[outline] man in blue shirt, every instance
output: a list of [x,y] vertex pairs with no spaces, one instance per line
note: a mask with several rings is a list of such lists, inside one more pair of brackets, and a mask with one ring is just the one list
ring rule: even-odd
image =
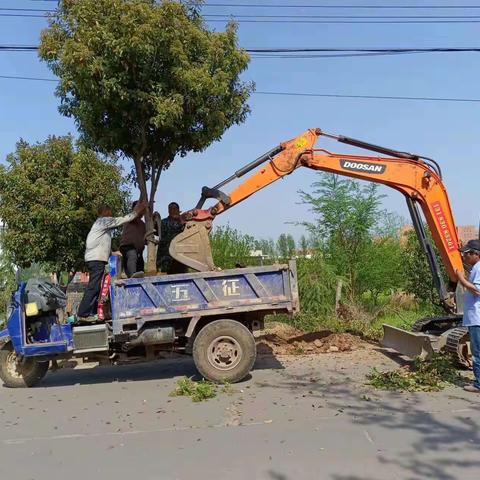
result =
[[470,240],[464,247],[460,249],[464,258],[464,262],[472,266],[468,281],[465,277],[463,272],[457,270],[458,281],[465,288],[464,303],[463,325],[469,329],[471,347],[473,363],[473,369],[475,378],[473,384],[464,387],[465,391],[480,393],[480,240]]

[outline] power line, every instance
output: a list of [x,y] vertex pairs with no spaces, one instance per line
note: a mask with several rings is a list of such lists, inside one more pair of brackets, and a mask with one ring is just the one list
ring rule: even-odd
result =
[[443,47],[421,48],[343,48],[324,48],[309,47],[305,48],[246,48],[245,50],[250,53],[276,53],[299,52],[357,52],[380,53],[384,52],[388,53],[392,52],[396,53],[425,52],[463,52],[480,51],[480,47]]
[[[414,48],[408,47],[400,48],[396,47],[390,48],[326,48],[306,47],[294,48],[290,47],[288,48],[243,48],[246,52],[260,56],[264,54],[283,54],[306,53],[346,53],[350,54],[354,53],[365,54],[390,54],[413,53],[455,53],[480,52],[480,47],[444,47]],[[0,51],[37,51],[39,46],[31,45],[10,45],[0,45]]]
[[58,79],[43,78],[35,77],[14,76],[1,75],[0,76],[1,79],[7,79],[24,80],[39,81],[54,82],[58,82]]
[[223,23],[231,21],[235,21],[237,23],[264,23],[287,24],[356,24],[360,25],[371,24],[473,24],[480,23],[480,20],[425,20],[347,20],[306,20],[308,19],[300,20],[276,20],[262,19],[258,20],[254,19],[240,19],[236,17],[227,17],[223,19],[206,19],[210,22],[214,23]]
[[367,99],[401,100],[412,101],[429,101],[452,102],[463,102],[476,103],[480,102],[480,98],[465,98],[431,97],[422,97],[400,96],[389,96],[367,95],[356,95],[334,94],[307,93],[293,92],[279,92],[257,91],[254,94],[263,95],[288,96],[313,97],[340,98]]
[[0,51],[6,51],[13,52],[11,51],[22,52],[37,51],[39,47],[35,46],[14,45],[0,45]]
[[[437,23],[441,24],[452,23],[480,23],[480,16],[471,16],[461,15],[457,16],[447,15],[359,15],[256,15],[244,14],[240,15],[214,14],[206,14],[202,16],[208,21],[213,22],[225,22],[233,20],[239,23],[260,23],[323,24],[378,24],[382,23],[389,24],[430,24]],[[0,13],[0,17],[46,18],[46,14],[28,13],[5,13],[6,10],[13,10],[17,11],[21,9],[10,9],[4,8]],[[54,12],[54,10],[44,10],[44,12]],[[23,11],[29,11],[28,8]]]
[[328,49],[320,48],[279,48],[277,49],[246,49],[252,59],[268,58],[273,59],[299,59],[322,58],[344,58],[361,57],[384,56],[412,54],[441,53],[453,53],[480,52],[480,48],[425,48],[413,49],[409,48],[359,49],[348,49],[332,48]]
[[[248,3],[225,3],[207,2],[202,5],[202,7],[221,7],[244,8],[285,8],[289,9],[293,8],[302,9],[308,8],[317,9],[480,9],[480,5],[442,5],[438,4],[420,5],[402,5],[398,4],[390,5],[379,5],[367,4],[361,5],[347,4],[343,5],[325,4],[320,5],[310,4],[302,5],[294,4],[290,5],[286,4],[270,4]],[[36,2],[58,2],[58,0],[29,0]]]
[[[255,91],[254,94],[261,95],[287,96],[306,97],[340,98],[363,99],[399,100],[412,101],[462,102],[473,103],[480,103],[480,98],[469,98],[435,97],[423,97],[401,96],[390,96],[368,95],[357,95],[337,94],[315,93],[287,92]],[[0,75],[0,79],[5,79],[26,80],[37,81],[58,82],[58,79],[34,77]]]
[[[239,3],[235,4],[227,3],[213,3],[207,2],[201,6],[204,7],[228,7],[251,8],[302,8],[325,9],[479,9],[480,5],[441,5],[437,4],[431,5],[374,5],[370,4],[362,5],[332,5],[314,5],[310,4],[304,5],[269,4],[251,4]],[[55,0],[42,0],[45,1],[57,1]]]
[[[280,18],[319,19],[356,19],[360,20],[369,19],[450,19],[452,20],[459,19],[480,18],[480,16],[464,15],[317,15],[308,15],[296,14],[292,15],[274,14],[247,14],[223,13],[221,14],[208,14],[202,15],[206,18],[230,17],[239,18]],[[53,13],[57,10],[49,9],[8,8],[0,8],[0,12],[32,12]],[[10,16],[27,16],[23,14],[11,14]]]
[[12,13],[14,14],[4,13],[0,13],[0,17],[16,17],[35,18],[47,18],[46,15],[32,14],[20,14]]
[[262,18],[299,19],[324,19],[328,20],[333,19],[355,19],[359,20],[394,19],[403,19],[407,20],[414,19],[444,19],[448,20],[467,19],[478,19],[480,16],[472,15],[283,15],[279,14],[275,15],[255,14],[205,14],[204,17],[207,18],[230,17],[235,19],[252,18]]
[[[273,16],[265,15],[254,15],[250,16],[244,15],[208,15],[202,15],[208,22],[224,22],[234,21],[238,23],[271,23],[302,24],[451,24],[474,23],[480,23],[480,16],[383,16],[327,16],[277,15]],[[23,13],[7,13],[1,12],[0,17],[16,18],[47,18],[47,15]]]
[[365,57],[384,56],[401,55],[419,53],[426,53],[424,52],[406,52],[388,53],[386,52],[382,53],[362,53],[328,54],[252,54],[249,56],[253,59],[301,59],[324,58],[346,58]]
[[56,10],[50,9],[35,9],[25,8],[21,8],[13,7],[15,8],[6,7],[2,7],[1,9],[0,7],[0,11],[11,11],[30,12],[53,12]]

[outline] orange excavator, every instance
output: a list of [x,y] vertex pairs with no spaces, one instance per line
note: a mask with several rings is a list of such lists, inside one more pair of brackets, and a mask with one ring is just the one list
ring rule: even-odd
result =
[[[462,290],[457,281],[456,270],[463,271],[464,267],[459,249],[459,239],[447,192],[442,180],[442,173],[438,162],[423,156],[387,148],[344,136],[327,133],[318,128],[308,130],[295,138],[280,144],[212,188],[203,187],[201,197],[195,208],[182,214],[186,223],[184,231],[172,240],[170,251],[173,258],[198,271],[215,270],[208,236],[215,217],[241,202],[263,188],[303,167],[383,184],[401,192],[406,200],[416,234],[426,255],[434,282],[445,310],[444,316],[419,320],[410,332],[385,325],[383,344],[407,355],[426,357],[437,351],[447,351],[454,354],[462,365],[470,365],[470,354],[467,329],[461,327]],[[314,148],[319,137],[330,138],[342,143],[375,152],[383,156],[368,156],[333,153],[323,149]],[[426,232],[422,213],[450,280],[446,283],[442,277],[434,249]],[[229,194],[224,193],[221,189],[230,182],[256,170],[249,177]],[[216,199],[218,203],[207,209],[203,208],[207,199]]]

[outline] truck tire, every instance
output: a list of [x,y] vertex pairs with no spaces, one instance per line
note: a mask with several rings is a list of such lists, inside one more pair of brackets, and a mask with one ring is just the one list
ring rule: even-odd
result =
[[255,340],[251,332],[240,322],[232,320],[217,320],[208,324],[200,330],[193,343],[193,359],[198,370],[205,379],[215,382],[238,382],[245,378],[252,368],[256,357],[256,347]]
[[33,358],[25,358],[20,361],[10,343],[0,349],[0,377],[6,387],[17,388],[31,387],[37,384],[47,373],[49,366],[49,361],[39,362]]

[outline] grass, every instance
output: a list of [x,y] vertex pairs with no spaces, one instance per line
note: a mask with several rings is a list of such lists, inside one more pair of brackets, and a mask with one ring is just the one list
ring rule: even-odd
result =
[[357,306],[352,309],[350,314],[350,318],[339,318],[334,315],[316,315],[307,313],[301,313],[292,317],[285,315],[270,316],[267,320],[278,321],[288,324],[302,331],[309,332],[323,330],[329,330],[333,332],[340,333],[348,332],[366,339],[377,341],[382,337],[384,323],[400,328],[410,330],[415,321],[433,314],[430,309],[420,307],[408,310],[403,310],[398,308],[385,306],[380,311],[374,312],[369,312]]
[[170,396],[174,397],[181,396],[187,396],[191,398],[193,402],[199,402],[210,399],[216,397],[217,393],[217,387],[212,383],[206,380],[202,380],[197,382],[192,380],[191,378],[183,377],[182,379],[178,380],[176,389],[171,392]]
[[374,368],[367,377],[367,384],[381,390],[414,392],[417,391],[439,391],[443,389],[448,385],[457,385],[462,382],[463,378],[457,370],[451,358],[445,355],[436,354],[430,360],[422,361],[416,359],[410,366],[391,371],[381,372]]
[[193,402],[201,402],[216,397],[218,393],[223,393],[229,395],[235,393],[235,390],[229,381],[224,381],[221,385],[217,385],[204,379],[200,381],[195,381],[188,377],[184,377],[177,381],[177,387],[170,394],[171,397],[184,396],[190,397]]
[[297,345],[294,350],[294,354],[298,355],[302,355],[305,354],[305,349],[301,345]]

